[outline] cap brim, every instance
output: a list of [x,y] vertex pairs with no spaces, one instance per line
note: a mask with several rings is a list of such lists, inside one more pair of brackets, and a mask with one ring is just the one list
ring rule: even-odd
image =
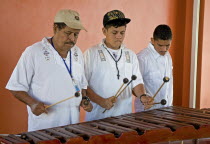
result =
[[127,25],[131,20],[132,19],[126,18],[122,18],[121,20],[126,22]]
[[84,26],[80,24],[70,23],[64,22],[67,26],[74,29],[85,30],[87,33],[87,30],[83,27]]

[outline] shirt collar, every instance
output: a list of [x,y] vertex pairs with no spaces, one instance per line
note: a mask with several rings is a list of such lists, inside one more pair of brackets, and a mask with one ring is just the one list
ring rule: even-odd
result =
[[[52,38],[50,37],[44,37],[42,40],[43,45],[47,45],[49,49],[50,49],[56,52],[56,51],[48,40]],[[72,50],[77,48],[77,46],[75,45],[70,49]]]
[[150,42],[148,46],[148,47],[152,53],[155,59],[158,59],[160,57],[165,57],[168,53],[168,52],[163,56],[158,53],[155,49],[151,42]]
[[45,45],[51,45],[48,40],[49,39],[52,37],[45,37],[42,39],[42,43]]
[[[100,44],[99,44],[101,48],[108,48],[104,42],[105,41],[105,37],[104,40],[103,38]],[[119,50],[122,49],[126,48],[125,47],[124,43],[123,45],[122,43]]]
[[50,38],[52,37],[44,37],[42,40],[43,45],[47,48],[48,48],[54,52],[56,52],[52,45],[51,44],[48,40],[52,39]]
[[[50,37],[45,37],[42,39],[42,43],[44,46],[52,51],[54,55],[58,57],[58,59],[60,59],[60,55],[58,53],[49,42],[48,40],[52,38]],[[73,52],[77,51],[77,47],[78,48],[75,44],[71,49],[71,52]],[[66,59],[69,59],[70,57],[70,52],[68,52]]]

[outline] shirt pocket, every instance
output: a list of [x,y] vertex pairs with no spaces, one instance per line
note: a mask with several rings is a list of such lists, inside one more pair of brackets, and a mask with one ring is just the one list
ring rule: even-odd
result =
[[160,74],[158,70],[154,71],[156,70],[148,72],[147,72],[144,77],[144,80],[153,81],[155,81],[160,79]]

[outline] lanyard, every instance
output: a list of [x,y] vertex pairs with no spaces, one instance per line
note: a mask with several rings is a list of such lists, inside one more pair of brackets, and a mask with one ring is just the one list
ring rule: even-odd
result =
[[122,50],[121,48],[121,53],[119,59],[117,60],[115,59],[106,47],[104,47],[112,58],[115,62],[117,71],[117,78],[119,79],[120,76],[118,66],[118,62],[121,58],[122,54]]
[[69,74],[70,74],[71,78],[73,78],[72,73],[72,68],[71,55],[71,49],[70,52],[70,67],[67,66],[65,59],[62,58],[67,70],[68,70]]
[[[68,72],[72,79],[73,79],[72,72],[72,64],[71,53],[71,49],[70,52],[70,66],[68,67],[66,63],[65,59],[60,56],[62,59],[65,65]],[[55,48],[52,40],[53,38],[52,36],[51,41],[51,43],[53,47],[57,52],[58,54],[58,52]]]

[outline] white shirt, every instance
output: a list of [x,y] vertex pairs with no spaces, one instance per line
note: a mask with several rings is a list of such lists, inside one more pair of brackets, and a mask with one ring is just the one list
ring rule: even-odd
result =
[[[53,104],[66,98],[70,97],[74,95],[76,91],[71,78],[69,74],[61,57],[48,41],[46,37],[40,42],[36,43],[26,48],[16,66],[6,87],[7,89],[15,91],[24,91],[28,93],[33,98],[48,105]],[[56,105],[48,109],[48,114],[42,114],[38,116],[34,115],[31,110],[27,105],[28,115],[28,130],[31,131],[47,128],[65,125],[79,122],[79,106],[81,101],[81,97],[75,97],[71,99]],[[84,62],[81,50],[77,46],[73,46],[75,47],[71,48],[72,74],[80,90],[87,88],[87,82],[84,73]],[[69,51],[66,60],[67,66],[70,67],[70,53]]]
[[[140,73],[139,68],[138,60],[135,53],[128,49],[123,45],[122,45],[117,53],[117,60],[120,59],[117,63],[120,76],[118,80],[117,73],[118,73],[115,62],[111,56],[112,55],[111,51],[108,53],[109,50],[104,43],[104,39],[101,43],[89,49],[84,53],[85,67],[85,72],[86,76],[89,86],[95,93],[104,98],[108,98],[115,95],[118,90],[123,83],[123,79],[127,77],[130,81],[132,75],[136,75],[137,79],[131,83],[119,97],[117,101],[111,109],[103,113],[104,109],[97,104],[92,102],[93,106],[93,110],[86,113],[86,120],[90,121],[91,120],[101,119],[107,117],[120,115],[132,112],[132,89],[139,84],[143,83],[142,77]],[[122,50],[122,55],[121,53]]]
[[[172,106],[173,98],[173,78],[172,71],[173,69],[171,56],[170,55],[168,51],[164,56],[163,56],[159,54],[151,43],[149,43],[148,47],[144,49],[139,53],[137,55],[139,62],[140,69],[143,79],[145,88],[147,93],[151,96],[153,96],[162,84],[163,82],[163,78],[166,76],[170,78],[169,82],[165,83],[161,90],[159,92],[156,96],[154,102],[160,102],[163,98],[167,101],[166,105],[156,104],[150,109],[154,109],[168,106]],[[138,112],[145,110],[142,104],[139,100],[140,99],[135,99],[135,111]]]

